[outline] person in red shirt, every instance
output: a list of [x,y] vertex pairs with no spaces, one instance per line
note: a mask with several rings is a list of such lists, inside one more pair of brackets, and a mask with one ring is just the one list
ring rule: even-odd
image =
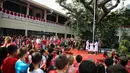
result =
[[50,45],[50,41],[49,38],[47,38],[46,43],[48,45]]
[[18,59],[14,57],[17,55],[17,48],[18,50],[17,46],[13,45],[9,45],[11,46],[8,46],[7,50],[8,49],[9,56],[6,58],[4,60],[2,64],[2,72],[5,73],[15,73],[15,64],[17,60]]
[[46,39],[43,39],[42,41],[42,45],[45,50],[46,42],[47,42]]
[[75,69],[75,73],[79,73],[79,65],[81,64],[82,60],[82,56],[81,55],[77,55],[76,58],[76,62],[78,62],[74,64]]
[[68,61],[69,61],[66,55],[65,54],[61,54],[56,58],[55,63],[55,65],[57,69],[58,70],[52,70],[47,73],[67,73],[68,65]]
[[61,40],[59,39],[57,40],[58,46],[60,46]]

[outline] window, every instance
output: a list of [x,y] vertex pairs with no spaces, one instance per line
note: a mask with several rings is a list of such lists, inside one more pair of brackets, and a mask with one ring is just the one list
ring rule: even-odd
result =
[[39,17],[39,19],[41,15],[40,14],[40,13],[36,13],[36,17]]

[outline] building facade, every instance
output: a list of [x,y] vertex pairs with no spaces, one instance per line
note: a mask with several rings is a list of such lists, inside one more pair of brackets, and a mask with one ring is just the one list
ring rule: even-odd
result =
[[4,0],[1,5],[0,12],[0,35],[27,35],[54,35],[62,37],[72,37],[73,35],[73,33],[70,28],[64,25],[67,20],[67,17],[63,14],[44,5],[42,5],[38,3],[31,0]]

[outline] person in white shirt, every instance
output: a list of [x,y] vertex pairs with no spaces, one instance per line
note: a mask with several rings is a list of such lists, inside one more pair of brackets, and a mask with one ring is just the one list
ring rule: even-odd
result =
[[42,56],[42,61],[40,65],[40,68],[44,70],[45,70],[46,60],[46,56],[45,58],[46,52],[44,49],[41,49],[40,52]]
[[41,49],[42,48],[41,45],[41,39],[38,37],[36,40],[36,47],[37,49]]
[[90,44],[90,52],[92,53],[94,50],[93,44],[94,45],[92,41]]
[[36,41],[37,44],[40,44],[41,43],[41,39],[39,38],[37,38]]
[[96,41],[94,45],[96,46],[94,48],[95,54],[98,54],[98,42]]
[[29,67],[28,70],[28,72],[26,73],[44,73],[43,70],[41,70],[39,66],[42,60],[42,55],[40,53],[36,52],[32,54],[32,62]]
[[87,40],[86,43],[86,49],[88,52],[89,46],[89,40]]

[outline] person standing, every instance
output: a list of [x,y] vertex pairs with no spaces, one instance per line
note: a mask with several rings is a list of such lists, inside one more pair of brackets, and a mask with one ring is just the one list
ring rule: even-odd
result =
[[94,49],[93,45],[94,45],[92,41],[90,44],[90,52],[92,53]]
[[69,60],[65,54],[61,54],[56,58],[55,63],[55,65],[57,69],[58,70],[52,70],[47,73],[67,73]]
[[101,53],[101,48],[102,42],[100,38],[98,40],[98,53]]
[[28,66],[29,66],[25,61],[25,59],[27,55],[27,49],[25,48],[20,48],[18,53],[19,59],[15,64],[15,67],[16,73],[27,73]]
[[32,54],[32,62],[29,67],[28,70],[28,72],[26,73],[45,73],[41,70],[43,69],[40,69],[40,64],[42,60],[42,55],[40,53],[36,52]]
[[41,41],[40,37],[37,37],[36,42],[36,47],[39,51],[41,48]]
[[71,55],[69,55],[68,58],[69,66],[68,64],[68,69],[67,73],[76,73],[75,68],[73,65],[74,61],[74,57]]
[[96,46],[94,48],[95,54],[98,54],[98,42],[96,41],[94,45]]
[[15,68],[15,64],[17,60],[16,56],[17,54],[17,48],[18,50],[17,46],[13,45],[9,45],[11,46],[8,46],[8,50],[9,56],[5,58],[3,62],[1,68],[2,66],[2,73],[16,73]]
[[89,40],[87,40],[86,43],[86,51],[88,51],[89,47]]

